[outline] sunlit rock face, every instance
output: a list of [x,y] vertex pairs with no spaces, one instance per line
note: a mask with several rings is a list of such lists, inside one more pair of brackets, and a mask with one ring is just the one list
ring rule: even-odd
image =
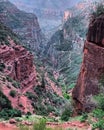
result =
[[77,113],[85,111],[91,111],[94,107],[95,106],[90,100],[93,95],[97,95],[99,92],[99,87],[100,79],[103,77],[104,73],[104,15],[100,15],[99,17],[95,18],[90,22],[87,36],[87,40],[85,42],[83,54],[83,60],[79,75],[75,88],[73,89],[73,93],[72,93],[74,101],[75,101],[75,105],[76,111]]

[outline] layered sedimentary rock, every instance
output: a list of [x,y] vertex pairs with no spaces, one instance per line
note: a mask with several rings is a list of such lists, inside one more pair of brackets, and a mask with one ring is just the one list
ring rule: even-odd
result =
[[33,55],[24,48],[22,46],[18,45],[12,46],[14,47],[10,46],[3,45],[1,46],[0,47],[0,59],[1,63],[4,63],[6,67],[4,71],[5,74],[11,77],[15,80],[21,82],[22,87],[29,87],[29,85],[33,85],[34,87],[35,83],[36,75],[35,67],[33,65]]
[[[31,102],[24,94],[29,91],[37,84],[36,81],[36,75],[37,75],[34,64],[33,63],[33,55],[28,51],[20,45],[16,45],[14,41],[13,40],[9,40],[9,46],[5,45],[0,45],[0,65],[4,65],[5,66],[2,72],[1,74],[0,72],[0,84],[2,88],[3,93],[6,95],[11,102],[13,108],[16,108],[20,110],[24,113],[28,113],[26,112],[31,111],[32,114],[33,112],[33,108],[31,104]],[[10,97],[10,93],[13,89],[16,93],[16,96],[13,98],[11,95]],[[22,106],[22,107],[20,106],[21,104]],[[18,85],[20,86],[17,86]]]
[[86,111],[90,111],[92,108],[93,110],[94,104],[90,102],[91,96],[96,95],[99,93],[99,85],[100,81],[104,74],[104,47],[103,43],[104,37],[104,15],[101,15],[93,19],[90,23],[88,32],[87,36],[87,40],[85,42],[84,49],[84,53],[83,60],[80,72],[75,88],[74,88],[72,93],[74,101],[75,101],[75,105],[77,113],[81,111],[81,112]]

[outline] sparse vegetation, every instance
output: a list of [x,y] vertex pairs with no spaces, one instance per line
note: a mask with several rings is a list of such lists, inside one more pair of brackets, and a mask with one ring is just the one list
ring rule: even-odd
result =
[[4,63],[0,63],[0,71],[2,72],[5,68],[5,64]]
[[53,92],[49,91],[48,91],[44,88],[40,86],[42,85],[37,85],[39,86],[34,87],[34,91],[33,93],[31,92],[27,92],[26,95],[28,98],[32,100],[32,106],[33,106],[36,113],[36,114],[41,115],[43,115],[48,116],[50,112],[54,113],[55,116],[60,115],[60,112],[61,106],[65,104],[65,99],[61,97],[60,97],[55,93],[52,91]]
[[17,117],[21,117],[22,114],[20,110],[15,109],[11,109],[5,108],[1,110],[0,113],[0,118],[5,118],[3,119],[8,120],[10,118]]
[[88,114],[87,113],[83,113],[81,119],[80,120],[81,122],[85,122],[88,118]]
[[94,19],[99,16],[103,14],[104,14],[104,5],[101,3],[96,6],[96,10],[92,13],[91,14],[91,15]]
[[8,27],[4,26],[1,22],[0,25],[0,45],[10,45],[9,40],[8,36],[9,37],[11,38],[16,42],[14,43],[19,44],[19,40],[20,41],[16,34],[13,33],[12,30],[11,31]]
[[11,105],[11,103],[8,99],[2,92],[1,90],[0,93],[0,110],[1,108],[0,114],[0,118],[8,119],[14,117],[20,117],[21,115],[21,111],[16,109],[13,109]]
[[13,80],[12,85],[16,88],[20,88],[20,83],[16,81]]
[[0,108],[2,109],[6,108],[11,109],[12,108],[11,103],[8,99],[3,93],[4,92],[0,91]]
[[21,87],[20,83],[12,79],[11,77],[7,76],[6,75],[6,79],[7,79],[9,83],[10,81],[15,88],[20,88]]
[[69,99],[70,99],[70,98],[69,94],[65,93],[63,94],[64,98]]
[[104,95],[103,94],[99,94],[101,95],[96,96],[96,101],[97,99],[98,104],[97,108],[93,111],[93,115],[97,122],[93,123],[93,130],[94,130],[98,128],[99,130],[103,130],[104,128],[104,119],[103,121],[104,115]]
[[15,90],[11,90],[9,94],[10,96],[14,98],[16,95],[16,91]]
[[[58,127],[54,129],[55,128],[51,129],[53,128],[47,128],[46,125],[46,120],[44,119],[40,119],[41,120],[37,123],[34,123],[33,128],[32,126],[31,130],[57,130],[55,129],[60,130],[64,130],[62,128],[58,128]],[[30,127],[28,126],[22,125],[22,124],[19,126],[20,130],[30,130]]]
[[67,107],[66,107],[64,111],[63,111],[61,116],[61,120],[66,121],[70,120],[69,119],[72,115],[73,111],[71,107],[71,106]]
[[100,86],[99,84],[100,90],[100,95],[99,93],[96,97],[95,95],[95,99],[97,102],[97,107],[94,111],[93,109],[93,116],[96,120],[95,124],[94,122],[93,125],[93,130],[96,130],[98,128],[100,130],[104,130],[104,118],[103,120],[104,116],[104,92],[103,94],[104,90],[104,76],[101,76],[101,78],[99,82]]

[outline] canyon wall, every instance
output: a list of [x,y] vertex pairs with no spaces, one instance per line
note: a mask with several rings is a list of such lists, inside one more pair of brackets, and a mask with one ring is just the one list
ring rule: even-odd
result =
[[38,20],[35,14],[29,13],[27,13],[18,9],[18,8],[7,0],[7,1],[4,0],[0,2],[0,22],[4,23],[4,24],[10,28],[17,34],[20,36],[22,43],[24,43],[24,45],[38,52],[41,47],[40,47],[42,43],[42,40],[43,36],[39,25]]
[[103,44],[104,36],[103,34],[104,30],[104,15],[99,15],[101,16],[94,17],[91,21],[89,25],[88,33],[87,36],[87,40],[85,41],[84,48],[83,60],[79,75],[75,88],[73,89],[73,93],[72,93],[74,101],[75,101],[75,105],[77,113],[82,112],[88,111],[88,112],[94,108],[95,106],[96,105],[92,102],[91,101],[91,97],[98,94],[100,90],[99,89],[100,82],[103,77],[104,73],[104,42]]

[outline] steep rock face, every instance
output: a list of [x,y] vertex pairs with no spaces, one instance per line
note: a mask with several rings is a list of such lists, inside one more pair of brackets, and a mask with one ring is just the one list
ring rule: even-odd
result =
[[104,37],[103,32],[104,22],[104,15],[100,15],[100,16],[94,18],[90,23],[88,32],[87,37],[87,41],[85,42],[84,49],[84,53],[83,60],[79,76],[77,82],[77,83],[73,91],[73,98],[75,102],[76,110],[77,112],[82,111],[90,111],[94,107],[93,103],[90,102],[90,97],[99,93],[99,85],[100,81],[104,74],[104,54],[103,41]]
[[1,1],[0,4],[0,22],[4,23],[4,24],[12,29],[15,33],[20,35],[22,42],[26,45],[27,43],[27,46],[34,50],[39,50],[40,48],[41,43],[42,45],[42,35],[40,27],[38,21],[37,17],[33,14],[29,13],[24,13],[26,12],[21,11],[14,5],[7,0],[8,1]]
[[[2,83],[3,79],[1,80],[0,78],[0,83],[2,87],[3,92],[8,98],[10,100],[13,107],[14,108],[20,109],[23,113],[28,113],[26,112],[31,111],[33,114],[33,107],[31,106],[31,102],[27,97],[22,94],[24,94],[36,85],[36,73],[35,66],[33,64],[33,58],[32,54],[25,49],[21,46],[19,45],[15,45],[11,46],[1,45],[0,48],[0,64],[5,64],[5,69],[3,70],[4,76],[5,74],[7,78],[8,76],[8,81],[4,78],[6,82]],[[16,97],[14,98],[11,97],[9,92],[13,90],[16,91]],[[17,85],[15,84],[21,84],[17,87],[16,87]],[[23,107],[20,107],[20,105],[21,103]],[[10,41],[10,43],[13,43],[13,41]],[[20,95],[21,92],[21,97]],[[0,75],[1,77],[1,73]]]
[[[31,104],[31,101],[23,94],[26,94],[26,92],[31,90],[36,84],[37,86],[36,77],[37,75],[35,67],[33,63],[33,59],[34,59],[32,54],[19,44],[20,42],[20,41],[14,33],[8,28],[2,24],[0,22],[0,91],[4,92],[3,93],[11,102],[12,107],[15,108],[19,109],[24,113],[28,113],[26,112],[31,111],[33,114],[33,108]],[[14,96],[16,97],[12,97],[10,94],[11,91],[14,91],[16,95]],[[22,107],[20,107],[20,104],[22,104]],[[17,43],[18,41],[18,45]]]
[[[12,47],[13,46],[7,46],[4,45],[0,46],[0,61],[3,63],[5,63],[6,69],[5,67],[4,73],[9,76],[13,78],[13,79],[18,81],[21,82],[23,87],[29,86],[30,85],[34,85],[35,83],[35,77],[36,79],[35,75],[36,77],[35,73],[36,75],[35,69],[33,65],[33,56],[25,49],[21,46],[20,45],[16,45]],[[34,76],[33,74],[34,72]]]

